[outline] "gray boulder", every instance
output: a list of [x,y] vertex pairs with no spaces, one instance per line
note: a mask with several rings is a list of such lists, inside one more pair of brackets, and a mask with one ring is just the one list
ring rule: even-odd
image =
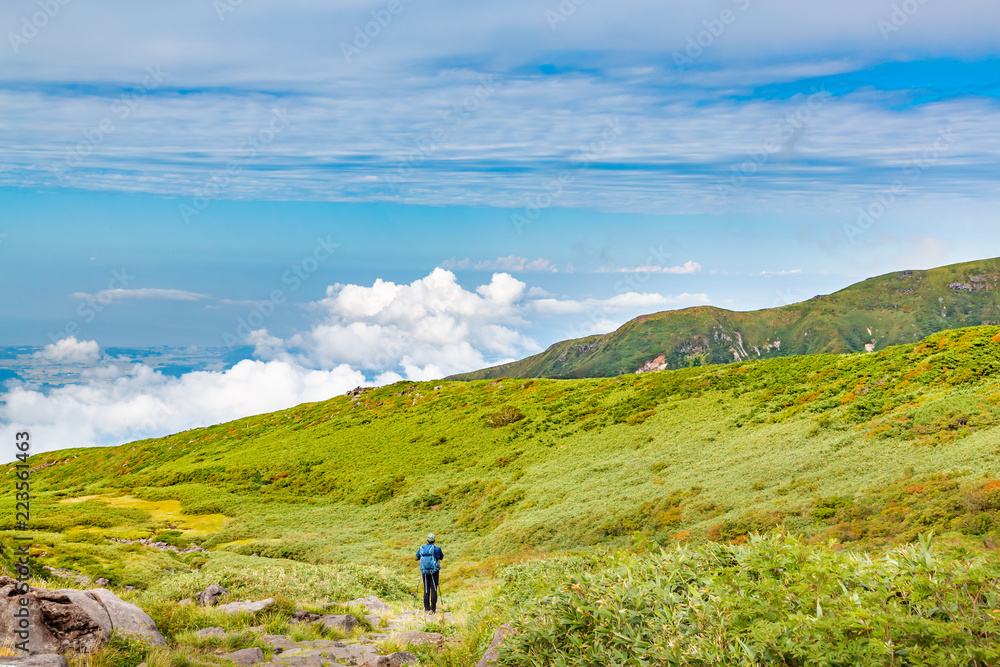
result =
[[217,604],[220,597],[230,594],[225,588],[219,585],[214,584],[209,586],[195,596],[195,600],[200,604],[204,606],[213,606]]
[[363,606],[371,612],[375,613],[386,612],[391,612],[391,607],[376,596],[370,596],[368,597],[352,600],[346,603],[348,605],[358,605]]
[[20,629],[14,613],[21,609],[20,598],[26,598],[31,630],[27,645],[29,654],[47,654],[73,652],[88,653],[107,642],[113,631],[138,637],[154,646],[166,646],[165,641],[157,630],[154,622],[139,608],[122,600],[106,589],[83,591],[71,589],[51,590],[30,587],[25,596],[17,592],[17,582],[9,577],[0,577],[0,641],[12,646],[22,641],[16,633]]
[[244,612],[249,613],[255,613],[265,610],[277,602],[272,598],[268,598],[264,600],[253,602],[250,601],[234,602],[217,607],[226,613],[235,614]]
[[225,658],[245,667],[249,667],[264,662],[264,652],[259,648],[252,648],[242,649],[228,653],[223,654],[221,657]]
[[289,651],[301,649],[300,645],[291,640],[290,638],[284,635],[264,635],[264,641],[271,645],[275,653],[280,653],[284,651]]
[[503,624],[496,632],[488,649],[476,666],[477,667],[488,667],[495,664],[499,658],[498,653],[499,648],[503,645],[505,638],[512,633],[512,627],[508,624]]
[[431,633],[412,630],[395,634],[394,638],[407,645],[412,645],[431,644],[437,646],[442,645],[445,639],[443,634],[437,633]]
[[7,665],[11,665],[15,667],[68,667],[68,661],[64,656],[57,654],[38,654],[36,655],[20,655],[0,658],[0,664]]
[[328,629],[336,629],[349,634],[355,628],[359,625],[357,619],[352,615],[348,614],[342,615],[328,614],[320,617],[320,622]]
[[111,584],[110,580],[104,577],[100,577],[94,582],[96,586],[101,588],[105,588]]
[[113,629],[119,633],[141,639],[148,644],[155,646],[166,646],[166,642],[159,632],[153,620],[140,608],[119,598],[113,592],[100,588],[88,591],[102,605],[109,615]]

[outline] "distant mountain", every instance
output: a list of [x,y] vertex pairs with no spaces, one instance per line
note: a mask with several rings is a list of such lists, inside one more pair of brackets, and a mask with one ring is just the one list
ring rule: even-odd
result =
[[518,361],[448,378],[462,380],[520,377],[578,378],[615,376],[630,373],[765,358],[824,353],[870,352],[894,345],[912,343],[934,333],[959,328],[1000,323],[1000,257],[921,271],[905,271],[871,278],[828,296],[818,296],[802,303],[751,312],[735,312],[713,307],[697,307],[637,317],[612,333],[558,342],[542,353]]

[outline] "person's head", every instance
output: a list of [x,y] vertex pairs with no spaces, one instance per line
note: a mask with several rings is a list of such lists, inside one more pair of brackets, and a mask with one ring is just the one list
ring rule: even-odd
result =
[[431,544],[435,542],[436,538],[435,534],[431,533],[430,532],[427,536],[427,542]]

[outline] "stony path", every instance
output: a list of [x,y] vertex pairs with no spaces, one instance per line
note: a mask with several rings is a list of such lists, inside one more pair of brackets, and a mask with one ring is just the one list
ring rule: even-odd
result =
[[[451,614],[445,613],[432,616],[416,611],[406,611],[396,614],[384,607],[373,611],[367,618],[372,625],[381,629],[350,640],[337,641],[321,640],[296,642],[284,635],[265,635],[264,640],[274,648],[274,654],[270,663],[265,663],[263,667],[395,667],[416,662],[413,653],[406,651],[383,655],[376,645],[391,639],[402,646],[426,644],[439,646],[447,641],[444,635],[409,629],[433,620],[437,622],[452,622]],[[238,662],[235,655],[231,657]]]

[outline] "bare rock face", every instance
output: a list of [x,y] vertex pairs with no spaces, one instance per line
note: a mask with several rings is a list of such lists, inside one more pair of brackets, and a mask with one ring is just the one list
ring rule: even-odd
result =
[[399,633],[393,636],[402,643],[409,645],[431,644],[437,646],[443,645],[445,639],[444,635],[438,633],[426,632],[412,630]]
[[220,610],[230,614],[236,614],[244,612],[249,613],[255,613],[266,609],[273,605],[276,601],[272,598],[268,598],[264,600],[253,602],[249,601],[235,602],[219,606]]
[[481,660],[477,663],[476,667],[488,667],[496,663],[498,659],[498,650],[502,645],[506,637],[512,632],[512,628],[508,623],[498,628],[488,649]]
[[346,605],[358,605],[363,606],[371,612],[376,613],[391,612],[391,607],[376,596],[370,596],[368,597],[352,600],[346,603]]
[[253,648],[243,649],[221,655],[221,657],[232,661],[244,667],[249,667],[264,662],[264,654],[261,648]]
[[225,588],[216,584],[214,584],[209,586],[195,596],[195,600],[200,604],[204,606],[213,606],[217,604],[220,597],[230,594]]
[[106,611],[109,616],[114,630],[118,633],[138,638],[153,646],[166,646],[166,642],[158,630],[154,621],[140,608],[119,598],[113,593],[107,589],[99,588],[86,592],[93,596]]
[[68,661],[64,656],[56,654],[39,654],[37,655],[20,655],[0,658],[0,664],[16,667],[68,667]]
[[[109,640],[112,631],[138,637],[153,645],[162,646],[167,645],[151,618],[136,606],[122,600],[106,589],[83,591],[68,589],[50,591],[45,589],[30,587],[25,595],[17,593],[17,582],[9,577],[0,577],[0,641],[15,645],[24,640],[17,635],[20,619],[13,615],[23,608],[28,609],[29,633],[27,644],[29,653],[35,655],[71,652],[89,653]],[[28,605],[20,605],[21,598],[25,598]]]
[[327,629],[336,629],[349,634],[358,624],[357,619],[352,615],[339,615],[330,614],[321,616],[320,620]]

